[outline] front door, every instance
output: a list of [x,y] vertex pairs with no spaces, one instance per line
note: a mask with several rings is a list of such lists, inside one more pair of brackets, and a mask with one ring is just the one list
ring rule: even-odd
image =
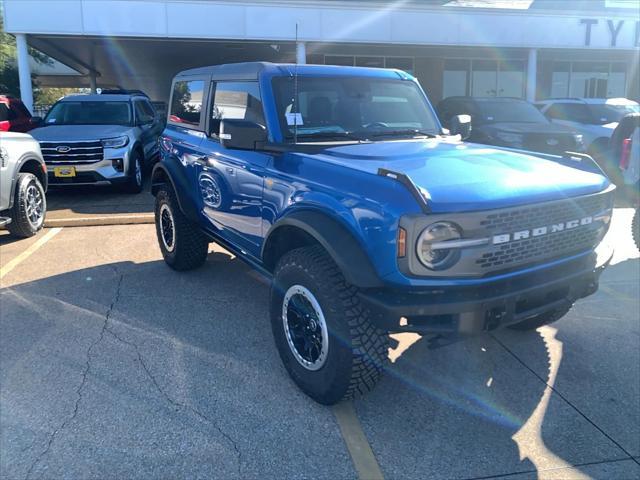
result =
[[219,142],[218,133],[220,120],[226,118],[250,120],[264,125],[264,117],[258,83],[254,81],[227,81],[213,83],[210,97],[211,133],[200,145],[202,156],[201,169],[198,175],[198,183],[204,207],[204,213],[220,236],[258,259],[263,236],[262,208],[265,171],[271,159],[271,155],[257,151],[224,149]]

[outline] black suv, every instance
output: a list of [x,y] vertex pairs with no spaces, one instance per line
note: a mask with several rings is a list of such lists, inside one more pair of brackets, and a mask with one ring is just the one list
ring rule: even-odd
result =
[[551,123],[535,106],[524,100],[516,98],[494,97],[450,97],[438,103],[437,110],[438,114],[444,126],[451,129],[451,120],[461,114],[471,115],[473,128],[468,141],[472,142],[553,154],[562,154],[567,151],[580,152],[584,150],[582,136],[567,127]]

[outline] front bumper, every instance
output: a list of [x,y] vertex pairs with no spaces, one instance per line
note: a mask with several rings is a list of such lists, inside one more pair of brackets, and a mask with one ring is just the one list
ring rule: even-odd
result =
[[595,293],[598,288],[599,276],[611,260],[613,249],[602,243],[597,251],[554,267],[516,278],[489,283],[485,286],[397,290],[383,289],[362,290],[359,295],[361,300],[370,313],[372,322],[384,332],[415,332],[423,334],[473,335],[521,322],[528,318],[571,305],[577,300]]
[[[78,185],[114,185],[125,183],[129,178],[129,146],[118,149],[104,149],[104,158],[98,162],[86,164],[72,163],[63,163],[47,164],[49,186]],[[75,177],[56,177],[53,170],[57,167],[74,167],[76,172]],[[114,167],[114,161],[119,160],[123,166],[121,171]]]

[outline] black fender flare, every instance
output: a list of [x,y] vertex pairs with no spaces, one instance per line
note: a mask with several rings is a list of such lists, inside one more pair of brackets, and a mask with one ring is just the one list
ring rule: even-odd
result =
[[167,178],[177,198],[180,209],[188,219],[199,224],[198,212],[197,208],[193,201],[185,192],[188,192],[191,187],[187,177],[182,167],[168,161],[160,161],[154,166],[151,176],[151,193],[155,196],[162,184],[167,183],[162,179]]
[[293,212],[274,223],[268,231],[263,244],[261,255],[263,263],[270,271],[271,262],[269,258],[270,240],[274,238],[279,229],[285,227],[294,227],[300,229],[310,236],[324,248],[336,263],[349,283],[361,288],[374,288],[384,286],[376,270],[357,239],[345,227],[328,215],[321,212],[310,210]]

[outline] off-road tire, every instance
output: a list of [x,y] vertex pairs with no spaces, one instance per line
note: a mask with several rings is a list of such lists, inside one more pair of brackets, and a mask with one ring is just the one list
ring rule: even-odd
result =
[[551,311],[535,316],[513,325],[508,326],[510,329],[522,331],[534,330],[542,326],[551,324],[565,316],[571,308],[571,305],[563,307],[560,307]]
[[[338,266],[319,245],[291,250],[279,260],[275,269],[270,298],[271,322],[276,345],[285,368],[301,390],[319,403],[330,405],[371,390],[380,378],[388,355],[389,337],[369,321],[368,316],[357,295],[358,289],[347,283]],[[319,370],[311,371],[303,367],[296,359],[287,341],[282,312],[285,293],[293,285],[300,285],[308,289],[317,299],[325,318],[329,335],[329,343],[326,361]]]
[[635,211],[632,221],[632,236],[635,243],[637,249],[640,250],[640,208]]
[[[158,241],[165,262],[173,269],[179,271],[191,270],[200,267],[205,261],[207,256],[209,241],[199,228],[184,215],[180,208],[173,189],[169,186],[163,184],[157,192],[155,204],[155,222]],[[164,204],[170,211],[175,232],[172,249],[167,248],[163,240],[161,228],[160,214]]]
[[[44,221],[46,213],[46,199],[44,190],[40,182],[36,176],[30,173],[19,173],[17,177],[13,205],[10,211],[9,215],[12,220],[7,226],[8,231],[16,237],[25,238],[33,236],[44,226]],[[39,191],[42,202],[42,207],[43,211],[41,219],[34,224],[29,218],[27,212],[27,190],[32,186]]]
[[[142,154],[137,149],[133,151],[129,161],[129,177],[123,188],[128,193],[135,194],[142,193],[144,186],[144,182],[145,162]],[[140,178],[136,174],[136,162],[139,162],[140,174]]]

